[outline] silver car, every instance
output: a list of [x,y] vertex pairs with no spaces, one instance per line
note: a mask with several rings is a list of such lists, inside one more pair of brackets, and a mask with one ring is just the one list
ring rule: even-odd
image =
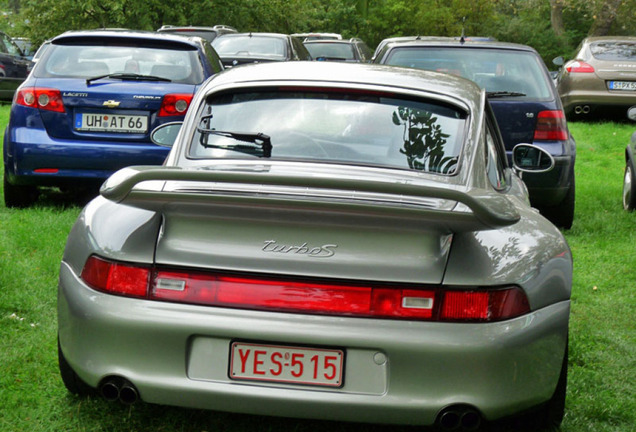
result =
[[114,174],[102,187],[101,195],[86,206],[70,233],[60,270],[58,311],[60,372],[68,391],[82,395],[98,391],[107,399],[281,416],[472,429],[485,422],[535,409],[543,424],[557,425],[563,417],[566,388],[568,328],[573,257],[561,232],[529,206],[527,191],[518,173],[553,168],[552,156],[532,145],[520,144],[514,152],[515,169],[509,167],[499,131],[483,90],[466,79],[434,72],[362,64],[293,62],[250,65],[213,76],[196,94],[184,122],[161,126],[152,134],[155,142],[173,146],[163,167],[128,167]]

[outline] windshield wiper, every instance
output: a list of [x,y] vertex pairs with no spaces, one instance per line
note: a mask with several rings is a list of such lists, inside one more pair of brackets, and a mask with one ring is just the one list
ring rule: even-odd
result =
[[[255,150],[258,150],[262,152],[262,157],[270,158],[272,149],[271,139],[268,135],[261,133],[248,133],[224,131],[197,127],[197,131],[201,133],[200,144],[205,148],[211,148],[231,150],[251,154],[255,154]],[[207,138],[211,135],[216,135],[231,138],[235,140],[255,144],[253,145],[236,144],[232,145],[223,145],[207,144]]]
[[487,92],[487,96],[490,98],[509,97],[517,97],[526,96],[526,93],[507,91],[494,91],[492,92]]
[[100,80],[106,78],[119,79],[123,80],[144,81],[151,81],[172,82],[172,80],[164,77],[150,75],[146,75],[130,73],[115,73],[111,74],[106,74],[86,79],[86,84],[89,85],[94,81]]

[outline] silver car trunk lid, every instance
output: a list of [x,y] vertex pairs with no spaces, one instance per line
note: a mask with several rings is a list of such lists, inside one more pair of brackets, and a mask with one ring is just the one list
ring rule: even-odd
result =
[[168,168],[133,167],[120,171],[103,186],[102,193],[106,198],[126,204],[162,212],[165,221],[157,243],[155,260],[157,265],[200,268],[215,270],[348,279],[438,284],[442,280],[448,257],[453,232],[489,228],[493,225],[514,223],[519,217],[508,199],[499,200],[501,213],[489,213],[484,201],[498,200],[497,196],[481,197],[449,188],[381,181],[373,182],[344,177],[325,178],[256,172],[225,172]]
[[596,60],[593,65],[597,76],[602,79],[607,80],[636,80],[636,62],[632,61],[622,61],[618,60],[606,61],[600,61]]

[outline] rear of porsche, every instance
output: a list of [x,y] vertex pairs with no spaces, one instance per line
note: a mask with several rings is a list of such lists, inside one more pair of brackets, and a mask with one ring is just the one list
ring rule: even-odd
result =
[[[571,264],[569,249],[557,229],[531,209],[497,193],[464,189],[416,172],[348,164],[285,160],[227,160],[194,169],[140,167],[123,169],[106,182],[101,196],[86,207],[70,235],[60,272],[58,310],[60,361],[73,375],[108,398],[255,414],[365,422],[476,428],[481,419],[492,420],[536,407],[550,400],[561,381],[567,342]],[[334,92],[332,96],[346,101],[371,97],[359,89],[351,95]],[[525,246],[527,224],[533,227],[531,243],[542,245],[540,250]],[[508,244],[510,240],[524,249],[523,258]],[[325,102],[314,98],[301,98],[310,103]]]
[[161,165],[169,151],[152,143],[149,138],[150,131],[161,123],[183,119],[196,88],[212,73],[193,42],[176,37],[125,31],[68,32],[52,40],[49,48],[29,77],[16,92],[4,141],[5,184],[11,186],[62,186],[70,189],[93,183],[101,183],[116,170],[132,164]]

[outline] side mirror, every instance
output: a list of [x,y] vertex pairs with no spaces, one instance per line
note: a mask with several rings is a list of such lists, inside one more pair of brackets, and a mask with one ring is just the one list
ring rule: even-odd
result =
[[540,173],[549,171],[553,169],[555,165],[555,161],[552,155],[542,148],[534,145],[521,143],[515,146],[512,155],[513,168],[518,172]]
[[630,120],[635,121],[636,121],[636,106],[633,106],[629,108],[627,112],[627,116]]
[[553,64],[559,67],[563,66],[565,62],[564,58],[562,56],[558,56],[552,60]]
[[167,147],[172,147],[175,142],[183,122],[169,122],[171,123],[166,123],[159,126],[152,131],[150,135],[150,138],[152,142],[160,146]]

